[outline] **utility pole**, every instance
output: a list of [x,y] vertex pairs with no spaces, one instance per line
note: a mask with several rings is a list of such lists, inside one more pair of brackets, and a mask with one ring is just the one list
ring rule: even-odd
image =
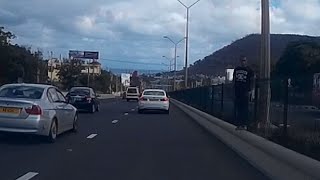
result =
[[188,46],[189,40],[189,12],[190,8],[200,1],[201,0],[198,0],[189,6],[187,6],[179,0],[178,0],[186,9],[187,20],[186,24],[185,47],[185,81],[184,79],[185,83],[185,90],[188,86],[188,52],[189,44]]
[[53,64],[53,53],[51,50],[50,54],[50,58],[51,70],[51,75],[50,80],[52,86],[53,84],[53,73],[54,69]]
[[90,80],[90,60],[88,60],[87,64],[88,68],[87,75],[87,85],[89,88],[90,82],[89,83]]
[[176,88],[176,79],[177,63],[177,48],[178,44],[184,40],[185,39],[187,38],[185,37],[180,40],[176,42],[173,41],[170,37],[166,36],[163,37],[167,39],[170,41],[174,44],[174,79],[173,88],[175,92]]
[[266,130],[265,132],[266,134],[270,124],[269,116],[270,112],[270,101],[271,97],[270,80],[270,26],[269,5],[269,0],[261,0],[261,7],[262,11],[261,20],[261,51],[260,72],[260,81],[259,102],[259,121],[261,126]]

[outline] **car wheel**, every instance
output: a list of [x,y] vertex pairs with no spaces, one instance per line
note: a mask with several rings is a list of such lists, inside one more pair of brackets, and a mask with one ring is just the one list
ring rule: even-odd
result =
[[94,113],[96,110],[96,108],[94,104],[91,105],[90,113]]
[[54,143],[56,141],[58,130],[57,124],[57,120],[55,119],[54,119],[51,125],[48,137],[47,136],[47,141],[50,143]]
[[129,99],[125,99],[127,100],[128,103],[129,101]]
[[169,114],[170,111],[169,110],[165,110],[165,113],[168,114]]
[[74,118],[72,131],[75,132],[79,131],[78,130],[78,114],[76,114]]
[[138,112],[140,114],[144,113],[143,112],[143,110],[139,109]]
[[100,105],[97,105],[96,110],[96,112],[99,112],[100,110]]

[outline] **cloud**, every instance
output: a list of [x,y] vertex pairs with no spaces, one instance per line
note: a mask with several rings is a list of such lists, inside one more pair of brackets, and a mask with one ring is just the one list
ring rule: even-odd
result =
[[[57,54],[67,55],[69,49],[90,50],[100,51],[101,59],[112,59],[137,62],[154,63],[160,64],[167,61],[162,58],[163,54],[170,57],[172,44],[162,36],[166,35],[177,41],[185,36],[186,9],[176,0],[68,0],[57,0],[53,1],[47,0],[0,0],[0,24],[17,35],[16,43],[31,45],[36,48],[40,48],[46,51],[53,51]],[[260,32],[260,4],[261,0],[202,0],[190,9],[190,63],[206,56],[225,45],[248,34]],[[271,0],[270,14],[271,18],[271,33],[288,33],[317,35],[320,24],[320,4],[318,0]],[[103,60],[103,64],[107,66],[129,68],[141,68],[141,65],[119,63]],[[183,64],[184,52],[184,41],[178,46],[179,64]],[[158,69],[166,67],[145,64],[144,68]],[[188,5],[192,4],[195,0],[181,0]]]

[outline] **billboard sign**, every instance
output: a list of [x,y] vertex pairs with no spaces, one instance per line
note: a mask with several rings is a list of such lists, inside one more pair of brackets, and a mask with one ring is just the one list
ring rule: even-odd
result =
[[87,59],[99,59],[99,52],[84,51],[84,58]]
[[122,82],[123,86],[128,87],[130,86],[130,76],[132,75],[123,73],[121,75],[121,84]]
[[84,59],[99,59],[99,52],[85,51],[70,50],[69,53],[69,58],[71,59],[75,58]]

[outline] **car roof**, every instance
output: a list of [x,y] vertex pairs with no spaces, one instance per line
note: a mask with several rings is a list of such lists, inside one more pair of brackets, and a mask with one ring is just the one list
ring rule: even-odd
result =
[[78,87],[73,87],[69,89],[88,89],[88,90],[93,88],[88,87],[84,87],[76,86]]
[[28,86],[42,88],[46,89],[47,88],[53,87],[55,86],[44,84],[39,84],[25,83],[14,83],[10,84],[6,84],[1,87],[12,86]]
[[164,90],[160,89],[146,89],[143,91],[152,91],[165,92]]

